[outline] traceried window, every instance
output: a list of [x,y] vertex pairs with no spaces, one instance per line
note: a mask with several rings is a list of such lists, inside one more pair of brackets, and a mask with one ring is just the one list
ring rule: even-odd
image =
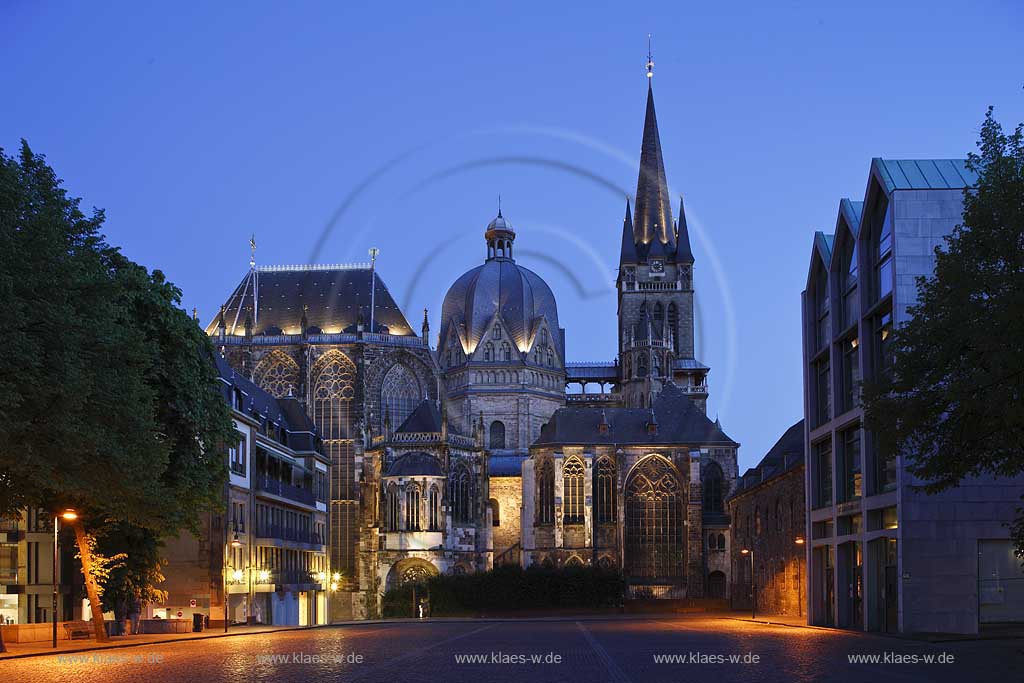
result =
[[502,449],[506,448],[506,430],[503,422],[495,420],[491,424],[489,430],[489,449]]
[[487,342],[484,347],[484,358],[483,358],[485,362],[492,362],[494,359],[494,347],[491,342]]
[[600,458],[597,464],[596,484],[594,488],[594,509],[597,523],[612,523],[616,521],[616,472],[614,462],[609,458]]
[[431,486],[429,493],[428,503],[429,511],[429,530],[435,531],[440,529],[440,492],[436,486]]
[[720,465],[715,462],[710,462],[705,469],[702,475],[703,479],[703,507],[706,512],[724,512],[724,475]]
[[472,521],[473,499],[472,482],[470,474],[464,465],[459,464],[450,478],[450,496],[454,521],[458,523],[466,523]]
[[685,575],[685,496],[673,466],[660,456],[648,456],[635,467],[625,488],[625,499],[624,568],[627,576],[654,579],[676,579]]
[[646,355],[642,352],[637,358],[637,376],[641,378],[647,377],[648,373],[648,365]]
[[502,329],[500,325],[495,325],[492,329],[492,337],[495,339],[502,339]]
[[297,391],[299,375],[299,369],[297,363],[286,354],[278,350],[274,350],[258,363],[253,373],[253,379],[255,383],[276,398],[281,398],[295,395]]
[[400,509],[399,494],[398,488],[396,484],[392,483],[386,488],[385,503],[385,526],[388,530],[395,531],[399,530]]
[[421,497],[419,487],[413,484],[407,486],[406,491],[405,524],[406,531],[416,531],[420,530],[420,503]]
[[537,516],[537,524],[553,524],[554,520],[554,475],[553,468],[550,461],[544,460],[540,465],[537,472],[538,486],[538,492],[537,499],[538,503]]
[[395,363],[387,372],[382,382],[381,389],[381,405],[384,415],[390,417],[392,428],[399,428],[412,413],[423,398],[419,383],[415,375],[410,368],[400,363]]
[[563,521],[567,524],[582,524],[584,520],[584,475],[585,469],[583,463],[577,458],[570,458],[565,461],[563,469],[563,488],[564,504]]
[[503,342],[501,346],[501,357],[503,361],[507,362],[511,361],[512,357],[511,350],[511,345],[507,342]]

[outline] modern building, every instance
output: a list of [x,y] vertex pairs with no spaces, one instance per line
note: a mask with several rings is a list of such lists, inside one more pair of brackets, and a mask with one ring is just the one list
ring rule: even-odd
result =
[[[755,467],[749,469],[738,479],[736,488],[727,501],[732,541],[729,559],[733,581],[730,592],[731,606],[735,609],[752,609],[756,598],[756,613],[803,617],[806,579],[805,534],[806,511],[804,490],[805,436],[804,420],[800,420],[787,430]],[[709,543],[708,552],[725,550]]]
[[858,383],[887,370],[892,331],[910,318],[908,308],[917,301],[916,278],[933,275],[934,251],[961,220],[963,192],[978,180],[963,160],[892,160],[877,158],[871,162],[863,201],[841,200],[834,233],[814,235],[806,287],[801,299],[807,463],[808,609],[810,623],[876,631],[975,633],[984,622],[1024,620],[1024,575],[1013,555],[1006,522],[1013,519],[1024,488],[1024,477],[1013,480],[977,477],[941,494],[927,495],[914,488],[921,482],[911,475],[902,457],[882,458],[864,424]]
[[321,441],[317,430],[294,397],[275,398],[235,371],[218,355],[216,359],[223,395],[230,406],[239,441],[226,447],[229,472],[223,513],[202,515],[198,534],[184,533],[167,543],[164,590],[169,594],[164,605],[149,607],[150,616],[191,619],[195,612],[209,617],[211,625],[240,624],[311,625],[328,623],[328,594],[337,591],[341,576],[333,574],[327,558],[327,509],[330,462],[320,448]]

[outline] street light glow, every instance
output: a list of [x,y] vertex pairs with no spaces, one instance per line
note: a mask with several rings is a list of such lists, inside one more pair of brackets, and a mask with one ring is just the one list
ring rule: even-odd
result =
[[64,511],[61,515],[62,519],[68,521],[72,521],[77,520],[78,516],[75,510],[69,508]]

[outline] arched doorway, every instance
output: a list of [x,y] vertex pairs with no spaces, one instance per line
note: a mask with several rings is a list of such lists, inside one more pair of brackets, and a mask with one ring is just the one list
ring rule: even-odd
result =
[[385,587],[387,591],[401,586],[407,583],[424,583],[430,578],[439,574],[438,569],[429,561],[419,558],[406,558],[393,565],[387,576]]
[[630,474],[625,490],[624,571],[627,578],[644,582],[663,581],[678,583],[685,577],[685,508],[684,493],[674,466],[661,456],[648,456],[637,465]]
[[725,598],[726,584],[726,578],[724,573],[716,570],[710,573],[707,580],[707,596],[710,598]]

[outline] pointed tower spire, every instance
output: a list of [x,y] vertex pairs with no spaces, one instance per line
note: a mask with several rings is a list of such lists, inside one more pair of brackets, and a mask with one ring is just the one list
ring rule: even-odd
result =
[[429,346],[429,332],[430,330],[428,316],[428,309],[424,307],[423,314],[423,319],[421,331],[421,338],[426,346]]
[[625,215],[623,223],[620,256],[620,264],[634,262],[638,261],[635,243],[632,215],[631,212],[630,200],[627,196],[626,201]]
[[683,200],[683,196],[680,195],[679,213],[677,233],[677,240],[676,259],[680,262],[687,262],[691,264],[695,261],[691,249]]
[[656,116],[652,86],[653,60],[648,56],[648,91],[634,214],[634,242],[638,245],[644,245],[655,253],[672,255],[675,251],[675,240],[671,208]]

